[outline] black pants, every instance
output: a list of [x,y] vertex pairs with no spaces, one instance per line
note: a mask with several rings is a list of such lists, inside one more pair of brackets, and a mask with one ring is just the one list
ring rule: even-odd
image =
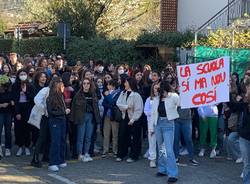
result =
[[49,149],[50,141],[50,135],[49,131],[48,118],[46,116],[42,116],[42,117],[40,125],[40,131],[39,136],[37,140],[34,152],[34,154],[40,155],[38,154],[42,153],[45,158],[48,158]]
[[123,158],[127,156],[129,147],[131,148],[130,152],[129,157],[135,160],[138,160],[139,157],[141,152],[141,140],[142,126],[140,121],[136,121],[132,126],[130,125],[128,125],[129,119],[127,115],[126,115],[125,119],[120,122],[118,134],[118,157],[123,159]]
[[31,125],[26,122],[28,121],[30,114],[30,104],[28,103],[22,103],[18,104],[21,110],[20,115],[21,113],[21,120],[17,120],[15,116],[14,123],[15,143],[17,146],[21,147],[26,146],[24,147],[29,147],[31,142]]

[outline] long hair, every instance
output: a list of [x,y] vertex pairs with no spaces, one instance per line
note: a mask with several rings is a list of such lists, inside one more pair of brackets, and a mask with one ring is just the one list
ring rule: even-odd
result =
[[137,83],[136,79],[131,77],[129,77],[125,80],[129,83],[129,85],[132,91],[137,92],[138,92]]
[[170,83],[166,81],[162,81],[160,84],[160,98],[161,100],[164,96],[164,92],[168,92],[166,93],[172,92],[172,89]]
[[[155,97],[154,91],[154,87],[157,85],[160,85],[155,83],[153,85],[152,83],[151,90],[150,98],[152,101],[154,96]],[[159,93],[159,88],[158,91]]]
[[96,90],[95,83],[88,78],[84,78],[81,80],[81,84],[79,92],[83,92],[83,82],[84,80],[88,80],[90,84],[89,94],[90,92],[92,95],[96,93]]
[[[42,72],[36,72],[33,79],[33,83],[38,86],[39,84],[39,80],[43,73],[46,77],[46,78],[48,82],[48,77],[46,72],[40,71]],[[45,85],[46,85],[46,84],[45,83]]]
[[61,85],[63,85],[62,79],[59,77],[54,77],[51,81],[49,86],[50,90],[49,93],[49,97],[48,97],[51,102],[51,105],[56,108],[61,108],[59,107],[63,104],[59,102],[62,102],[63,98],[61,90]]

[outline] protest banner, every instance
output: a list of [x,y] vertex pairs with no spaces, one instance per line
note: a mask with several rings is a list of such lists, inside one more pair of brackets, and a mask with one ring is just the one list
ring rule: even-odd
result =
[[223,57],[211,61],[193,64],[177,66],[177,72],[180,89],[180,100],[181,108],[192,108],[202,106],[212,105],[217,104],[221,102],[229,102],[229,89],[230,83],[229,85],[230,73],[230,62],[229,57]]

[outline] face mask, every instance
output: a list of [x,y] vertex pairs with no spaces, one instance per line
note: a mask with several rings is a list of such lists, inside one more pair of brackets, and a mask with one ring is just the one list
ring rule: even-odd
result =
[[118,73],[119,75],[124,74],[124,70],[118,70]]
[[153,75],[149,74],[149,79],[152,80],[152,76]]
[[104,68],[103,66],[100,66],[98,69],[99,72],[103,72]]
[[23,76],[19,76],[19,78],[21,81],[25,81],[27,79],[27,75],[21,75]]

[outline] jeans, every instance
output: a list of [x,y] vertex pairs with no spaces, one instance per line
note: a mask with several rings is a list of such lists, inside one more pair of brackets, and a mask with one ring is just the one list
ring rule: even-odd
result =
[[[77,125],[77,153],[80,154],[88,154],[89,152],[91,142],[91,138],[93,131],[94,126],[92,121],[93,119],[93,114],[91,113],[85,113],[84,116],[83,121]],[[84,145],[84,151],[82,151],[83,147],[83,143]]]
[[174,121],[170,121],[166,118],[163,118],[159,117],[156,128],[156,141],[157,139],[158,148],[162,148],[162,144],[166,145],[165,146],[166,152],[165,159],[158,159],[158,170],[159,172],[167,174],[169,177],[173,177],[177,178],[178,176],[178,170],[177,166],[174,152],[173,148],[174,142]]
[[190,160],[191,159],[193,159],[194,155],[194,151],[192,139],[192,121],[190,120],[185,120],[177,119],[174,124],[175,126],[175,131],[174,144],[174,148],[175,156],[178,157],[179,155],[180,144],[179,146],[181,134],[183,135],[186,146],[189,153]]
[[231,132],[227,138],[226,141],[226,146],[228,157],[232,158],[236,160],[236,159],[241,158],[241,155],[239,141],[239,136],[238,132]]
[[49,155],[49,165],[58,165],[64,163],[65,163],[65,159],[66,143],[66,119],[60,118],[49,118],[49,128],[51,137],[51,141]]
[[240,138],[239,140],[240,144],[240,148],[243,160],[243,184],[249,184],[250,182],[250,141],[241,137]]
[[223,150],[224,136],[225,128],[225,124],[223,115],[220,115],[218,118],[218,141],[217,139],[218,143],[217,148],[221,151]]
[[1,140],[3,127],[4,125],[5,135],[5,148],[10,149],[11,149],[11,126],[12,128],[11,114],[7,113],[0,113],[0,146],[1,144]]

